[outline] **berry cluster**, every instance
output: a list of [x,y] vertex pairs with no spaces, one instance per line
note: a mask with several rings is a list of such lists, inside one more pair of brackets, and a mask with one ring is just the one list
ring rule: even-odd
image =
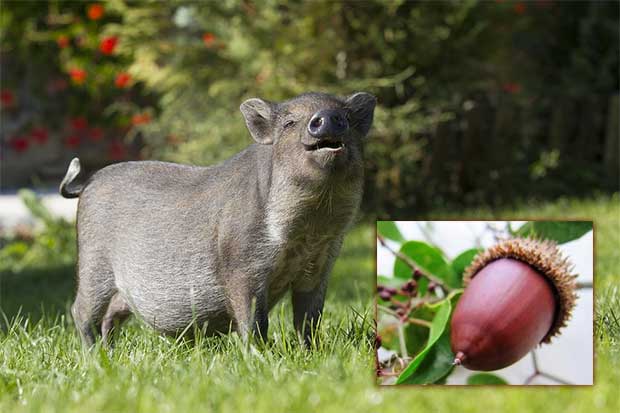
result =
[[[381,300],[389,302],[389,308],[397,315],[401,322],[407,322],[410,312],[417,307],[416,303],[411,299],[419,296],[419,280],[426,275],[418,269],[414,269],[412,272],[411,278],[405,282],[398,288],[381,285],[377,285],[377,291]],[[431,281],[428,285],[428,291],[433,292],[437,285],[436,283]]]
[[[424,275],[419,269],[415,269],[412,273],[411,279],[407,281],[398,288],[391,287],[380,285],[377,286],[377,291],[381,299],[385,301],[389,301],[394,296],[399,295],[409,297],[413,297],[417,295],[418,289],[418,282]],[[430,282],[428,288],[429,290],[433,290],[438,285],[434,282]]]

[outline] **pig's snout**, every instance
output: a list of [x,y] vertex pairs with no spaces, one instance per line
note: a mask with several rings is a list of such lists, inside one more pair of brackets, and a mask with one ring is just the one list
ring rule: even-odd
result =
[[308,131],[311,136],[318,139],[342,135],[347,130],[349,126],[345,112],[337,109],[326,109],[317,112],[313,115],[308,125]]

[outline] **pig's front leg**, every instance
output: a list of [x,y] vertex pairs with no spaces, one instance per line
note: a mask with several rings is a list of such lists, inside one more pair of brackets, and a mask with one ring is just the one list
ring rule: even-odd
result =
[[236,329],[239,335],[246,341],[251,334],[255,337],[266,340],[268,331],[268,307],[267,286],[263,283],[257,282],[250,285],[247,280],[243,281],[238,277],[239,282],[232,282],[229,289],[229,295]]
[[309,346],[311,343],[313,331],[317,330],[323,308],[327,284],[328,274],[324,274],[319,281],[316,286],[309,290],[305,290],[302,286],[293,284],[292,299],[294,318],[294,325],[296,330],[303,338],[306,345]]

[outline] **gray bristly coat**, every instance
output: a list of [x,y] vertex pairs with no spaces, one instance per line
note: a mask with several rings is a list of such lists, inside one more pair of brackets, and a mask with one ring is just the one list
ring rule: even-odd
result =
[[[156,330],[168,334],[180,334],[194,324],[210,334],[235,330],[245,337],[252,332],[265,338],[268,326],[268,312],[288,290],[292,290],[295,327],[308,339],[322,310],[329,273],[339,252],[345,232],[356,216],[362,193],[363,171],[363,142],[372,122],[376,98],[366,93],[357,93],[345,99],[318,93],[309,93],[281,103],[251,99],[240,105],[248,128],[256,142],[227,161],[213,167],[200,167],[153,161],[117,163],[98,171],[83,184],[79,184],[80,167],[78,159],[73,160],[61,185],[61,193],[67,197],[79,197],[77,217],[78,247],[78,288],[72,312],[77,327],[86,345],[92,345],[99,334],[106,340],[113,325],[133,313]],[[325,110],[346,114],[346,130],[338,136],[323,136],[318,140],[311,133],[309,121]]]

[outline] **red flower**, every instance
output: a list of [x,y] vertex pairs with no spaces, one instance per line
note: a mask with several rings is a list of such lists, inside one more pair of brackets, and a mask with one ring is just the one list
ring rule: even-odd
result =
[[78,85],[84,83],[87,77],[87,74],[85,70],[78,68],[73,68],[69,70],[69,74],[73,83]]
[[12,149],[17,152],[21,153],[28,149],[29,145],[29,144],[28,140],[24,137],[14,137],[9,143]]
[[102,5],[98,3],[94,4],[88,6],[87,12],[88,18],[91,20],[98,20],[102,18],[104,14],[104,9],[103,5]]
[[117,88],[126,88],[131,80],[131,75],[125,72],[122,72],[118,74],[117,75],[115,79],[115,84]]
[[514,9],[515,13],[520,14],[524,14],[527,8],[526,4],[522,2],[518,2],[514,5]]
[[68,45],[69,47],[70,40],[68,36],[64,35],[60,35],[57,39],[57,43],[60,48],[66,48]]
[[113,53],[118,43],[118,37],[114,36],[110,36],[102,39],[99,48],[102,53],[106,55],[109,55]]
[[79,146],[80,142],[80,137],[77,135],[71,135],[67,137],[66,137],[64,141],[65,148],[66,147],[71,148],[75,148]]
[[36,127],[31,130],[30,135],[32,137],[34,141],[40,144],[43,144],[47,142],[49,135],[47,129],[46,129],[42,127]]
[[94,127],[89,130],[89,136],[91,141],[96,142],[100,141],[103,138],[104,134],[103,129],[99,127]]
[[125,158],[126,156],[126,150],[123,144],[117,141],[113,141],[110,145],[108,149],[108,154],[110,159],[115,160],[120,160]]
[[208,47],[212,47],[214,44],[216,40],[216,36],[213,33],[207,32],[208,33],[204,33],[202,37],[203,43]]
[[503,83],[502,88],[503,90],[508,93],[513,94],[519,93],[521,90],[521,84],[512,82],[508,82],[504,84]]
[[132,116],[132,124],[134,125],[147,124],[151,121],[151,117],[148,113],[144,113],[142,114],[136,114]]
[[2,89],[0,93],[0,101],[3,107],[4,106],[9,107],[13,105],[15,100],[14,95],[12,91],[8,89]]
[[79,117],[71,118],[70,121],[71,127],[76,131],[85,130],[88,126],[88,122],[85,117]]

